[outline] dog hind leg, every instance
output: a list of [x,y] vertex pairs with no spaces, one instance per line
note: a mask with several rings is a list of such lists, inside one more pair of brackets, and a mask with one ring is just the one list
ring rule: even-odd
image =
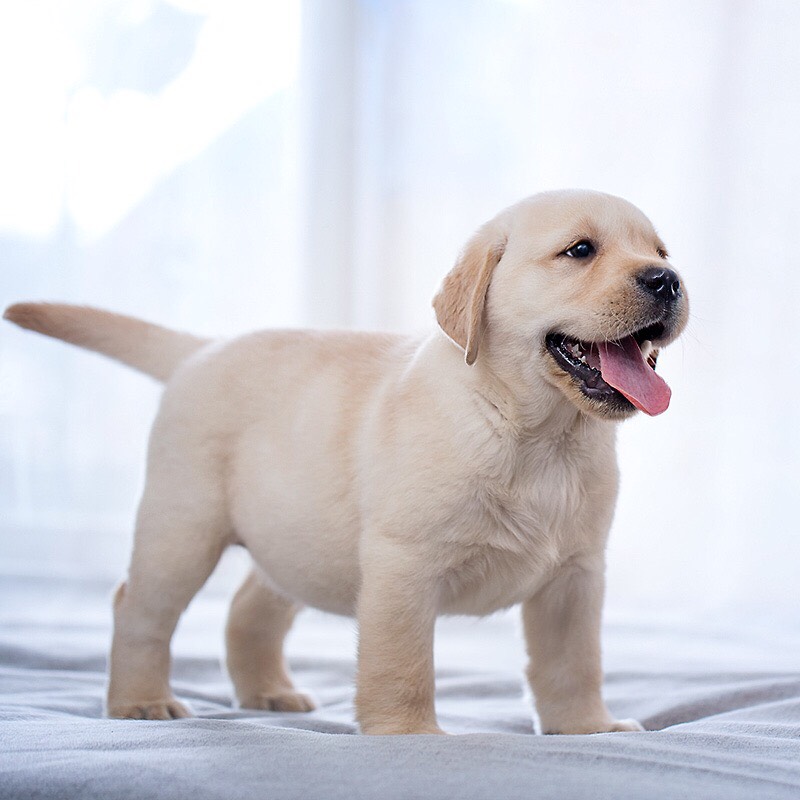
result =
[[191,712],[174,698],[169,683],[171,638],[181,614],[212,572],[228,542],[221,492],[217,482],[195,464],[176,470],[174,462],[171,469],[161,470],[156,467],[150,472],[138,513],[133,553],[128,578],[117,590],[114,600],[114,632],[109,663],[109,679],[106,710],[110,717],[145,719],[170,719],[191,716]]
[[227,665],[240,707],[285,712],[306,712],[315,709],[312,699],[294,688],[283,654],[283,642],[299,609],[297,605],[268,588],[253,570],[238,591],[232,603],[226,629]]

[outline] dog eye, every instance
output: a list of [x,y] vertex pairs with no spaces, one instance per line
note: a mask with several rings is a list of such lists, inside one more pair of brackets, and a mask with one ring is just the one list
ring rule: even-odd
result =
[[563,254],[572,258],[583,259],[588,258],[595,254],[596,250],[592,243],[587,240],[581,240],[563,252]]
[[657,253],[661,259],[667,259],[668,257],[668,253],[662,248],[657,248]]

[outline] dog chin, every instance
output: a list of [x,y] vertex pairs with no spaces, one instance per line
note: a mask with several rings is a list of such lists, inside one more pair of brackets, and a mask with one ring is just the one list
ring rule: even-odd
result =
[[552,363],[548,370],[549,381],[558,388],[569,402],[581,412],[593,417],[607,421],[618,422],[633,417],[637,412],[636,407],[618,392],[602,397],[590,397],[575,379],[565,373]]

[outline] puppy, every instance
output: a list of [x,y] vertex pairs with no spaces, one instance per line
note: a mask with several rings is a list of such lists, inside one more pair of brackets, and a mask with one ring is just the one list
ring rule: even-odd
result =
[[191,714],[169,688],[170,641],[179,617],[230,544],[244,545],[253,558],[253,569],[232,602],[227,629],[227,665],[241,707],[308,712],[314,704],[294,688],[282,654],[283,640],[299,608],[305,605],[358,618],[359,638],[356,708],[361,731],[371,734],[441,733],[434,710],[433,632],[438,614],[484,615],[520,603],[530,663],[527,672],[542,732],[571,734],[642,729],[635,720],[614,720],[601,697],[600,620],[604,586],[604,553],[616,497],[615,423],[640,410],[653,416],[666,410],[671,392],[654,370],[658,349],[674,340],[685,326],[689,307],[685,289],[652,225],[638,209],[620,198],[582,190],[538,194],[502,212],[475,233],[433,300],[439,328],[423,339],[351,332],[266,331],[223,342],[212,342],[104,311],[74,306],[26,303],[11,306],[4,316],[19,325],[108,355],[167,383],[153,431],[129,574],[115,594],[107,714],[120,718],[171,719]]

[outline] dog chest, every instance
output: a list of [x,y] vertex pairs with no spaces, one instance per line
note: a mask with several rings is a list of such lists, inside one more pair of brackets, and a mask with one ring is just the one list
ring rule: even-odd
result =
[[580,550],[602,546],[610,519],[606,509],[608,493],[604,487],[597,491],[596,470],[579,468],[574,452],[546,451],[521,460],[513,473],[492,481],[480,480],[473,488],[473,494],[464,500],[450,535],[448,559],[452,565],[445,576],[444,613],[485,614],[521,601],[535,592],[559,566]]

